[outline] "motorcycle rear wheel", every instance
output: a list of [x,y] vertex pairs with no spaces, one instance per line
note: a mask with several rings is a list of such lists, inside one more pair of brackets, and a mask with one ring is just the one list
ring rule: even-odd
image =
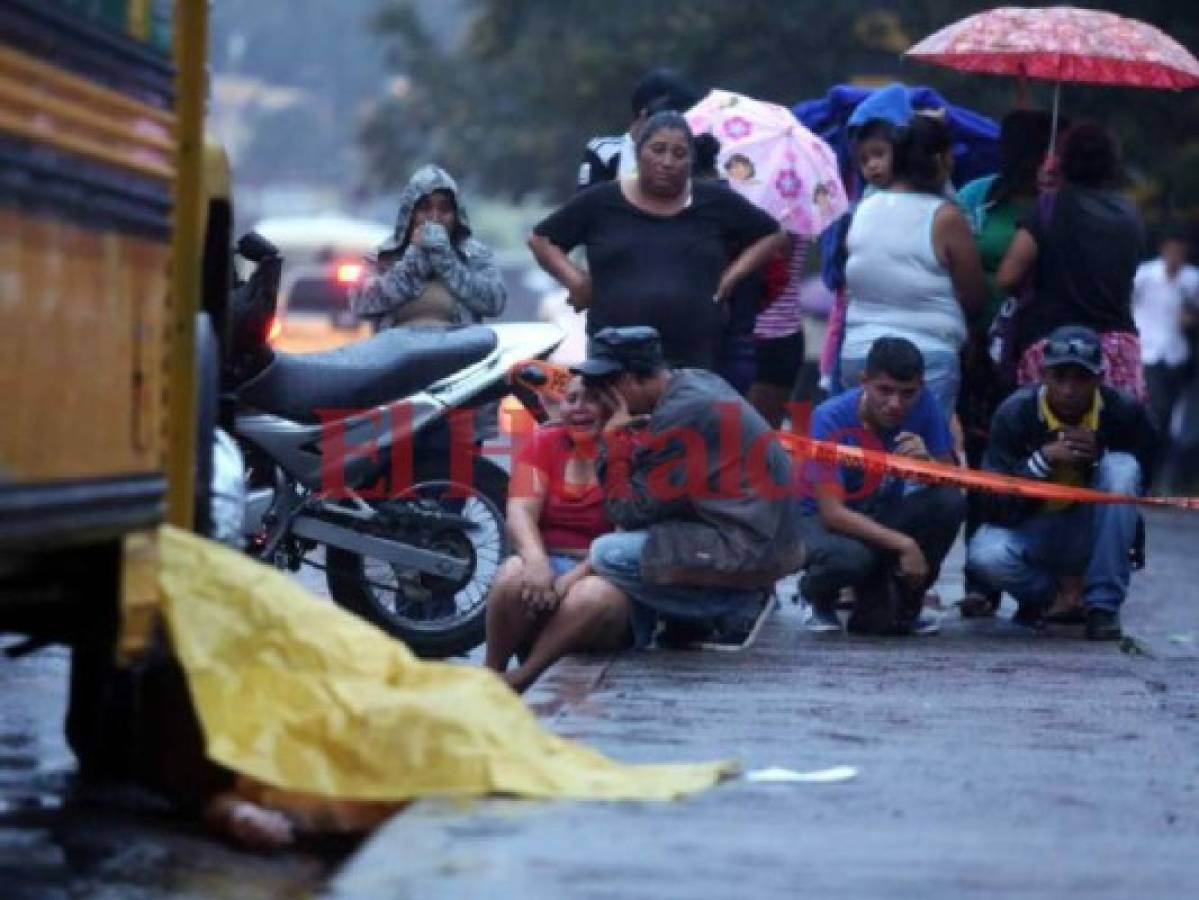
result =
[[401,571],[385,562],[340,549],[326,548],[327,584],[333,600],[406,644],[418,657],[441,658],[464,655],[484,642],[485,634],[486,597],[509,551],[504,517],[509,477],[503,469],[486,459],[475,459],[471,485],[452,481],[448,458],[416,459],[412,485],[397,493],[435,499],[453,487],[461,499],[446,501],[455,505],[452,512],[476,524],[472,529],[448,529],[436,537],[428,548],[458,556],[469,563],[468,575],[460,584],[449,584],[437,577]]

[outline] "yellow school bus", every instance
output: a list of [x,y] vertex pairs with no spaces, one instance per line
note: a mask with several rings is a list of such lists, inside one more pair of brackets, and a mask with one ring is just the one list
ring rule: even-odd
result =
[[119,624],[154,604],[156,526],[165,520],[191,527],[194,514],[196,418],[196,313],[208,306],[222,312],[222,275],[203,271],[203,242],[213,209],[204,196],[203,113],[207,0],[0,0],[0,630],[25,633],[33,642],[66,641],[80,651],[111,656]]

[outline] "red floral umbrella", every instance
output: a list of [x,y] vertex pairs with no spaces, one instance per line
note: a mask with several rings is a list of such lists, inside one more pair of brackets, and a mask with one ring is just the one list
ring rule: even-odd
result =
[[1181,45],[1152,25],[1108,12],[1061,6],[1045,8],[1004,7],[967,17],[928,36],[907,51],[908,56],[962,71],[1027,77],[1057,81],[1053,116],[1056,123],[1060,86],[1062,81],[1169,89],[1199,87],[1199,62]]

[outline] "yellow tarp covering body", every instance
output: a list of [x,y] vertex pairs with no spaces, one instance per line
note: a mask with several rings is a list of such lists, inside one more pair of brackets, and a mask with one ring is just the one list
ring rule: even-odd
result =
[[401,801],[427,796],[480,796],[497,793],[543,798],[666,800],[701,790],[736,770],[730,763],[628,767],[545,731],[521,700],[488,670],[422,661],[381,631],[308,592],[288,576],[219,545],[166,526],[161,532],[161,586],[172,645],[182,663],[212,761],[276,788],[338,800]]

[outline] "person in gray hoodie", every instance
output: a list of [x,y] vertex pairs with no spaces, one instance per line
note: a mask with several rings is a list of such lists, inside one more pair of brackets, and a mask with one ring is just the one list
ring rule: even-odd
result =
[[455,179],[436,165],[424,165],[413,176],[401,194],[395,229],[391,237],[379,247],[376,256],[367,258],[369,274],[351,297],[351,309],[360,317],[373,321],[377,329],[406,325],[462,324],[500,315],[506,303],[506,292],[491,250],[473,237]]

